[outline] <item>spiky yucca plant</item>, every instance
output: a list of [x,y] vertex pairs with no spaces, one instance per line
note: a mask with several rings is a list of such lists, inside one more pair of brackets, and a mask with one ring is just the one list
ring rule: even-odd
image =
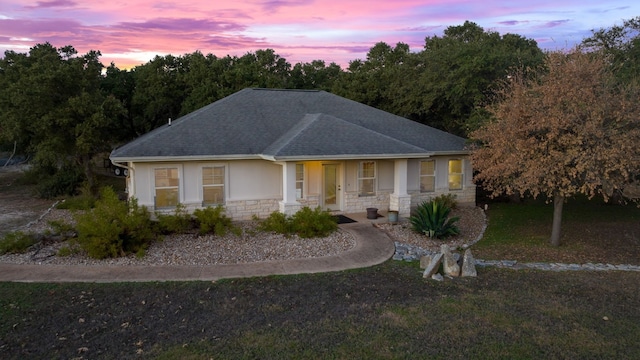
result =
[[414,214],[409,219],[414,231],[432,237],[440,239],[459,234],[460,230],[455,224],[459,219],[459,217],[453,217],[449,218],[449,215],[451,208],[434,199],[433,201],[425,202],[421,203],[417,208]]

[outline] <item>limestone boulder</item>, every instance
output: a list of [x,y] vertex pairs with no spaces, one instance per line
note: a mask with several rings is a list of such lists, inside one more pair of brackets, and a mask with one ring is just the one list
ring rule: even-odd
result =
[[425,269],[423,276],[425,278],[430,278],[435,274],[438,272],[443,257],[442,253],[438,253],[431,256],[430,255],[431,258],[428,265]]
[[477,277],[477,271],[475,265],[475,260],[472,254],[471,249],[466,249],[463,256],[463,263],[462,267],[461,276],[466,277]]
[[444,275],[449,275],[455,277],[460,276],[460,267],[454,257],[448,245],[444,243],[441,247],[442,260],[443,264],[443,269]]

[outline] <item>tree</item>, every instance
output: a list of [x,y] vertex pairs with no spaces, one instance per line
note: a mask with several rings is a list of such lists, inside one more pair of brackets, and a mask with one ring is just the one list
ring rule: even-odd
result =
[[[120,102],[112,96],[105,96],[100,89],[103,65],[99,62],[100,52],[90,51],[80,57],[72,46],[66,46],[58,49],[46,43],[33,46],[28,54],[6,53],[5,59],[0,60],[0,97],[1,101],[0,114],[1,142],[10,141],[19,145],[22,152],[32,156],[35,167],[50,175],[62,174],[69,169],[83,169],[86,180],[92,185],[93,175],[90,165],[92,158],[98,153],[110,150],[109,140],[114,130],[113,120],[121,114],[122,108]],[[60,195],[57,191],[46,191],[47,197]]]
[[402,116],[407,114],[402,106],[406,98],[405,94],[409,84],[413,78],[415,67],[411,65],[411,58],[416,55],[410,52],[409,44],[397,43],[394,48],[383,42],[378,42],[368,51],[366,61],[357,60],[351,61],[346,73],[342,73],[334,85],[333,91],[337,94],[362,103]]
[[622,25],[616,25],[606,29],[592,30],[592,36],[587,38],[582,41],[582,46],[591,51],[601,51],[611,56],[613,66],[618,67],[617,74],[619,79],[623,81],[634,81],[640,77],[640,16],[629,20],[625,20]]
[[535,197],[543,195],[553,200],[554,205],[551,244],[559,246],[563,203],[576,194],[584,194],[590,197],[600,194],[607,200],[611,189],[621,190],[640,169],[640,121],[638,117],[640,105],[637,100],[640,94],[637,86],[617,83],[615,75],[602,53],[584,53],[576,49],[568,53],[552,52],[547,55],[544,68],[528,72],[524,70],[515,73],[502,89],[500,101],[489,109],[494,118],[470,135],[481,145],[472,152],[472,161],[478,173],[474,179],[495,195],[505,192],[509,194],[529,194]]
[[291,71],[289,83],[289,87],[296,89],[319,89],[331,91],[334,83],[342,73],[340,66],[332,62],[328,67],[323,60],[314,60],[310,63],[296,63]]
[[475,23],[467,21],[462,25],[448,27],[442,36],[426,37],[424,50],[420,54],[420,66],[423,70],[411,81],[413,87],[410,98],[421,99],[423,105],[411,119],[463,136],[476,128],[487,118],[483,108],[491,102],[496,89],[494,85],[505,78],[512,69],[518,67],[535,67],[542,63],[544,55],[534,40],[508,33],[503,35],[493,31],[486,31]]

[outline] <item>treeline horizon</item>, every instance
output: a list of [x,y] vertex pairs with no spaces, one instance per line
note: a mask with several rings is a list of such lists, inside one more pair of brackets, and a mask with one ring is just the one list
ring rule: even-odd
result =
[[[35,45],[28,53],[6,52],[0,63],[0,151],[13,151],[30,157],[36,166],[52,177],[64,168],[69,168],[86,180],[92,177],[90,163],[94,157],[166,123],[247,87],[323,90],[464,137],[490,119],[486,109],[495,99],[499,89],[515,70],[541,67],[546,56],[534,40],[515,34],[499,34],[467,21],[463,25],[447,27],[442,36],[426,37],[424,48],[413,52],[406,43],[397,43],[394,47],[381,41],[372,47],[364,60],[356,59],[345,69],[336,64],[318,60],[292,65],[272,49],[259,50],[239,56],[217,56],[196,51],[190,54],[157,56],[148,62],[127,70],[118,69],[113,63],[105,67],[100,61],[100,51],[94,50],[82,55],[71,46],[56,48],[48,43]],[[621,26],[594,32],[594,36],[583,41],[583,46],[590,51],[606,49],[623,64],[625,56],[636,56],[637,49],[624,47],[634,41],[619,41],[629,36],[637,40],[637,18]],[[628,77],[634,76],[635,67],[630,66]]]

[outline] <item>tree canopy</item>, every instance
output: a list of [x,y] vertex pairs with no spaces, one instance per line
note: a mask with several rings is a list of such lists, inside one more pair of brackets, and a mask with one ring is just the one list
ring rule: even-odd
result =
[[[400,42],[394,45],[378,42],[368,52],[366,58],[353,60],[346,69],[320,59],[292,65],[272,49],[264,49],[238,56],[205,55],[197,51],[189,54],[157,56],[148,62],[128,70],[120,70],[113,64],[105,68],[100,62],[100,51],[92,51],[80,56],[72,46],[56,48],[49,44],[37,44],[27,53],[6,52],[0,63],[0,150],[16,151],[33,159],[33,164],[53,176],[63,167],[84,168],[85,177],[90,177],[90,163],[96,156],[174,119],[247,87],[303,89],[321,89],[462,136],[467,136],[491,118],[488,106],[500,98],[500,85],[515,68],[539,68],[546,56],[532,39],[485,30],[471,21],[461,25],[448,27],[442,36],[427,36],[423,49],[411,50],[407,44]],[[595,32],[593,37],[584,41],[584,46],[595,52],[606,52],[619,80],[628,83],[638,78],[638,32],[640,20],[634,18],[621,26]]]
[[564,200],[581,193],[589,196],[602,195],[606,200],[611,194],[608,190],[622,190],[640,171],[640,104],[637,100],[640,94],[638,86],[619,83],[605,55],[601,52],[585,53],[576,49],[569,53],[555,52],[549,53],[543,67],[528,72],[523,69],[515,73],[504,85],[500,93],[500,101],[488,109],[494,118],[470,135],[481,145],[471,154],[474,167],[478,172],[475,179],[494,194],[507,193],[529,194],[535,197],[542,195],[554,200],[554,221],[551,239],[552,244],[559,245],[562,208]]
[[100,89],[102,65],[99,61],[100,52],[93,51],[79,57],[74,47],[68,46],[57,49],[47,43],[32,48],[28,55],[8,51],[0,62],[0,105],[0,137],[4,143],[15,143],[23,153],[31,154],[35,165],[52,173],[56,172],[63,168],[71,168],[78,166],[84,169],[88,181],[92,179],[89,163],[96,154],[110,149],[114,131],[114,120],[123,110],[120,103],[114,96],[103,94]]

